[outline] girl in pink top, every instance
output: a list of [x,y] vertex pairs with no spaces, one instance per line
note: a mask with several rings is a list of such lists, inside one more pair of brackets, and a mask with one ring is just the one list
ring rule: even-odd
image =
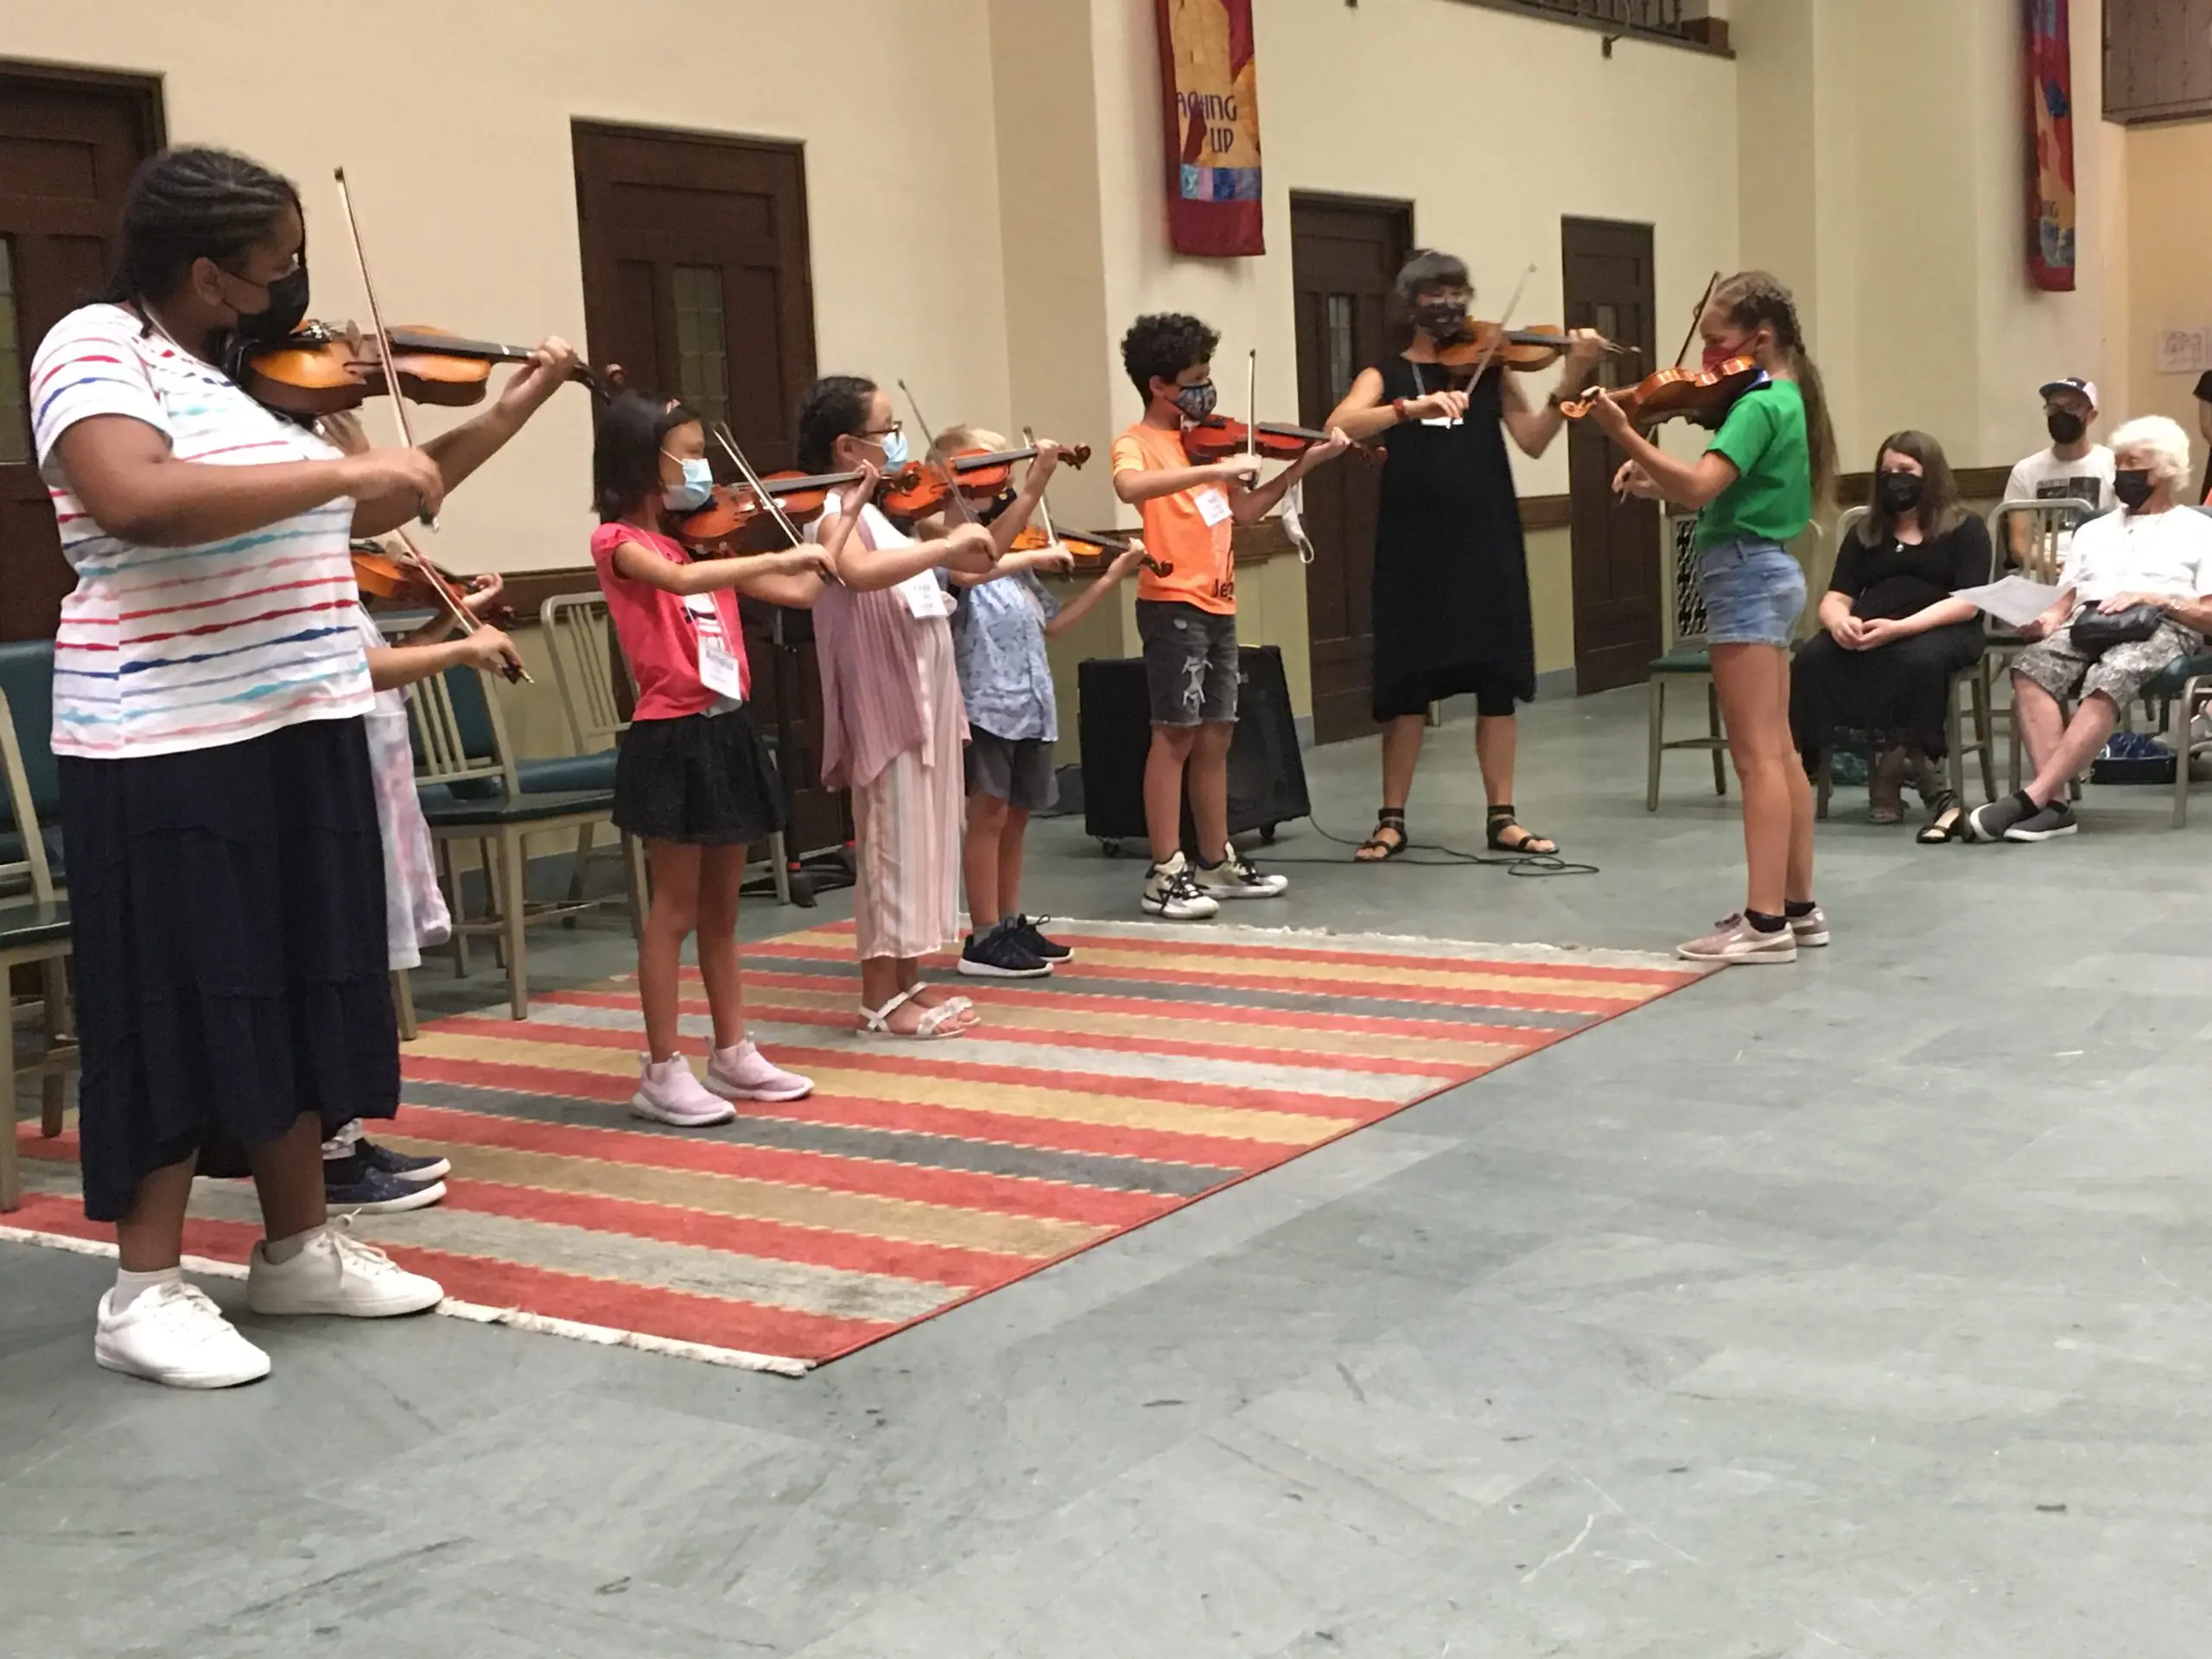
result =
[[998,552],[988,529],[963,523],[941,539],[917,543],[872,505],[878,469],[899,467],[907,459],[904,434],[885,392],[859,376],[832,376],[816,383],[800,405],[798,463],[810,473],[859,471],[861,481],[827,505],[815,531],[842,585],[826,591],[817,607],[816,630],[824,703],[823,784],[852,791],[858,854],[854,916],[861,974],[861,1028],[870,1033],[925,1039],[960,1035],[976,1021],[972,1002],[919,980],[919,958],[957,940],[963,747],[969,736],[948,620],[952,601],[936,578],[936,567],[986,575]]
[[[598,425],[593,461],[600,524],[591,544],[599,579],[638,693],[632,721],[621,738],[615,787],[614,823],[645,842],[652,899],[639,944],[639,985],[648,1049],[632,1109],[637,1116],[688,1128],[726,1122],[736,1115],[732,1101],[789,1101],[811,1092],[811,1081],[773,1066],[745,1034],[735,923],[747,849],[783,827],[783,796],[776,772],[749,716],[750,678],[734,594],[739,590],[780,605],[810,607],[819,591],[825,562],[818,550],[694,562],[670,533],[671,518],[703,505],[712,486],[701,418],[683,405],[627,391],[613,400]],[[713,1023],[713,1048],[703,1087],[677,1048],[679,957],[685,936],[693,934]]]

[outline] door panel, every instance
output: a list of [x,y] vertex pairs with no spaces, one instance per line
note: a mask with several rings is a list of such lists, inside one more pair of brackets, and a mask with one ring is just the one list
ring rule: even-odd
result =
[[48,329],[67,312],[96,296],[105,281],[119,222],[121,200],[133,169],[159,143],[159,110],[151,84],[11,71],[0,71],[0,640],[50,638],[73,577],[61,555],[55,521],[30,448],[26,381],[32,357]]
[[[1291,202],[1300,423],[1317,427],[1341,398],[1360,368],[1374,364],[1391,347],[1389,301],[1393,280],[1411,249],[1411,206],[1297,194]],[[1376,469],[1351,459],[1316,471],[1306,481],[1305,521],[1316,553],[1306,571],[1315,741],[1326,742],[1371,734],[1372,654],[1371,582],[1378,483]]]
[[[1643,680],[1661,645],[1660,514],[1655,502],[1615,499],[1610,482],[1624,456],[1591,422],[1572,423],[1569,441],[1575,665],[1578,691],[1584,694]],[[1640,356],[1600,359],[1599,378],[1608,385],[1634,381],[1655,367],[1652,232],[1649,226],[1568,219],[1561,222],[1567,326],[1593,327],[1619,344],[1637,347]]]

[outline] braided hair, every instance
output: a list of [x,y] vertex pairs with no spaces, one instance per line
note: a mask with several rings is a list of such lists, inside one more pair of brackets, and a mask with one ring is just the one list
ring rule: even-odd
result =
[[300,212],[299,192],[289,180],[237,153],[213,148],[185,147],[160,151],[139,165],[130,183],[123,207],[119,257],[102,298],[113,304],[159,299],[176,290],[198,257],[226,265],[268,237],[284,211]]
[[1804,405],[1814,499],[1817,509],[1832,500],[1837,473],[1837,446],[1821,375],[1807,350],[1794,299],[1789,289],[1770,273],[1756,270],[1738,273],[1720,283],[1710,302],[1738,327],[1751,330],[1763,326],[1771,327],[1778,348],[1789,356],[1790,374],[1798,385]]

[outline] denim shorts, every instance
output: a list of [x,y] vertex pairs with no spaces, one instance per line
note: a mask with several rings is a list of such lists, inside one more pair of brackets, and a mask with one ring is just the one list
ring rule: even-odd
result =
[[1790,645],[1807,596],[1807,582],[1802,566],[1782,545],[1770,540],[1746,537],[1712,544],[1700,550],[1695,580],[1708,617],[1707,642],[1711,645],[1765,645],[1786,649]]
[[1147,674],[1152,725],[1190,728],[1204,723],[1231,723],[1236,720],[1240,669],[1235,615],[1207,612],[1185,601],[1138,600],[1135,607]]

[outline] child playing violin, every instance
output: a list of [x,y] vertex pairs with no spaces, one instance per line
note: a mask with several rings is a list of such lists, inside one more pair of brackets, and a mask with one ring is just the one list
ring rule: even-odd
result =
[[[732,1120],[736,1102],[793,1101],[811,1092],[811,1081],[772,1065],[746,1034],[735,926],[747,850],[784,826],[781,783],[749,713],[750,678],[735,596],[741,591],[774,604],[807,607],[820,592],[823,559],[816,549],[695,562],[671,534],[673,519],[705,505],[713,486],[702,418],[687,406],[627,391],[611,399],[594,436],[594,480],[601,524],[592,537],[591,554],[637,693],[632,721],[620,741],[613,822],[644,842],[652,883],[651,907],[639,940],[639,984],[647,1046],[631,1110],[637,1116],[690,1128]],[[703,1085],[678,1048],[678,984],[683,941],[693,933],[713,1026],[712,1049]]]
[[[1014,541],[1034,512],[1058,461],[1058,446],[1041,440],[1019,491],[947,505],[946,516],[957,524],[967,516],[988,527],[1001,555],[988,575],[946,572],[944,579],[962,594],[952,626],[957,668],[970,728],[965,761],[967,818],[962,859],[971,925],[958,965],[963,975],[984,977],[1042,976],[1072,954],[1068,946],[1047,938],[1018,905],[1027,825],[1032,813],[1054,804],[1058,793],[1053,757],[1058,734],[1056,702],[1046,642],[1070,630],[1140,563],[1144,548],[1135,541],[1064,607],[1038,580],[1038,573],[1068,571],[1073,559],[1063,546],[1012,551]],[[963,425],[939,435],[935,449],[939,455],[1006,450],[1009,442],[997,433]]]
[[[1113,486],[1121,501],[1141,508],[1146,543],[1161,567],[1140,575],[1136,611],[1148,683],[1152,736],[1143,787],[1152,860],[1141,900],[1143,911],[1174,921],[1211,918],[1223,899],[1274,897],[1287,889],[1286,878],[1261,873],[1229,844],[1227,825],[1227,756],[1236,715],[1238,677],[1232,525],[1258,521],[1308,470],[1344,453],[1351,440],[1338,429],[1262,486],[1248,459],[1193,467],[1184,445],[1184,424],[1205,420],[1216,405],[1210,362],[1219,334],[1193,316],[1165,314],[1140,316],[1121,342],[1124,368],[1146,404],[1143,416],[1119,436],[1113,446]],[[1200,856],[1194,870],[1179,844],[1185,769]]]
[[973,1002],[920,982],[919,960],[959,937],[957,864],[961,842],[962,749],[969,736],[948,616],[952,602],[934,574],[940,566],[977,576],[988,573],[999,552],[989,531],[970,522],[956,524],[942,537],[918,542],[896,527],[873,502],[881,470],[906,465],[909,447],[887,395],[869,379],[842,374],[819,380],[803,398],[798,422],[797,462],[808,474],[855,473],[857,480],[829,502],[810,532],[833,563],[840,584],[824,590],[814,607],[823,703],[822,776],[825,789],[850,789],[858,844],[854,915],[861,982],[860,1018],[864,1033],[924,1039],[959,1036],[976,1023]]

